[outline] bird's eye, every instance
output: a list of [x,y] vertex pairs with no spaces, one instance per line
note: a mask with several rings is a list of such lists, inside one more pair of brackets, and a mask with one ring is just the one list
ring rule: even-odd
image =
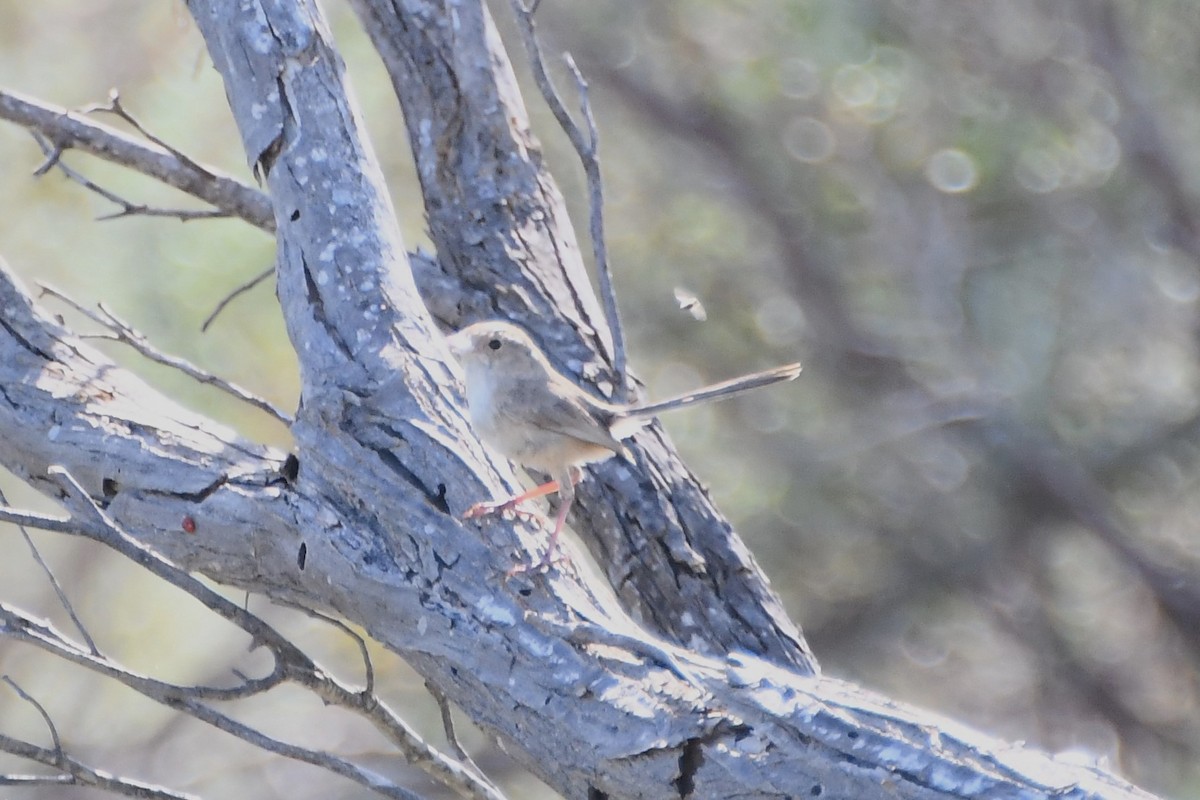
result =
[[492,350],[498,350],[501,348],[502,344],[501,340],[497,338],[492,338],[488,343],[488,347]]

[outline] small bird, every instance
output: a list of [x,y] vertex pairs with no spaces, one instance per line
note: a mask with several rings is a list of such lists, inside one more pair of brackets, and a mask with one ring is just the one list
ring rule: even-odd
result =
[[658,402],[632,405],[612,404],[585,391],[553,367],[548,358],[524,329],[504,321],[477,322],[448,337],[449,347],[464,369],[470,418],[481,439],[499,453],[521,465],[551,474],[551,481],[502,501],[477,503],[464,514],[464,519],[512,509],[522,502],[557,491],[561,501],[545,556],[530,569],[539,570],[553,563],[556,546],[575,495],[574,486],[582,476],[580,466],[619,455],[632,462],[632,456],[621,440],[636,432],[660,412],[725,398],[756,388],[797,378],[802,365],[795,363],[739,377]]

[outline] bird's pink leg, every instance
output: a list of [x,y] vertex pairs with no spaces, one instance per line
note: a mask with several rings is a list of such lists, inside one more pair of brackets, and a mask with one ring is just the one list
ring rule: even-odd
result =
[[509,577],[527,572],[539,572],[546,569],[562,560],[566,559],[566,555],[555,556],[558,541],[571,505],[571,499],[564,499],[556,516],[554,528],[547,544],[547,550],[541,559],[534,563],[527,562],[510,568],[505,575]]
[[[539,572],[566,558],[565,554],[557,557],[558,544],[566,519],[574,500],[575,495],[574,486],[582,477],[582,471],[577,467],[571,466],[555,481],[550,482],[558,488],[560,493],[560,506],[556,515],[554,527],[548,542],[545,554],[537,562],[517,565],[506,572],[508,577],[527,572]],[[551,484],[544,484],[540,489]]]
[[[467,519],[477,518],[495,513],[504,513],[510,511],[515,511],[520,504],[533,499],[559,491],[559,483],[555,479],[547,482],[522,493],[501,501],[484,501],[474,504],[463,513],[462,518]],[[528,512],[518,512],[520,514],[528,514]]]

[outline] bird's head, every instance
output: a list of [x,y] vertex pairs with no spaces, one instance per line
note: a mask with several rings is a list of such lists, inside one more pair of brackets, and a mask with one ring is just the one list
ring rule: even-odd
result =
[[490,381],[501,376],[514,378],[532,373],[545,373],[550,367],[540,350],[529,335],[521,328],[505,321],[491,320],[472,324],[447,338],[451,351],[463,367],[469,384],[474,382],[477,378],[487,376]]

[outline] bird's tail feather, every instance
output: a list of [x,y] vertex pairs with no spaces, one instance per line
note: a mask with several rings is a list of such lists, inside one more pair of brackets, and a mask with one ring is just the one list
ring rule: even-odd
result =
[[628,415],[633,418],[645,418],[654,416],[665,411],[686,407],[699,403],[724,399],[743,392],[781,382],[793,380],[799,376],[802,366],[798,363],[793,363],[736,378],[663,400],[639,406],[629,410]]

